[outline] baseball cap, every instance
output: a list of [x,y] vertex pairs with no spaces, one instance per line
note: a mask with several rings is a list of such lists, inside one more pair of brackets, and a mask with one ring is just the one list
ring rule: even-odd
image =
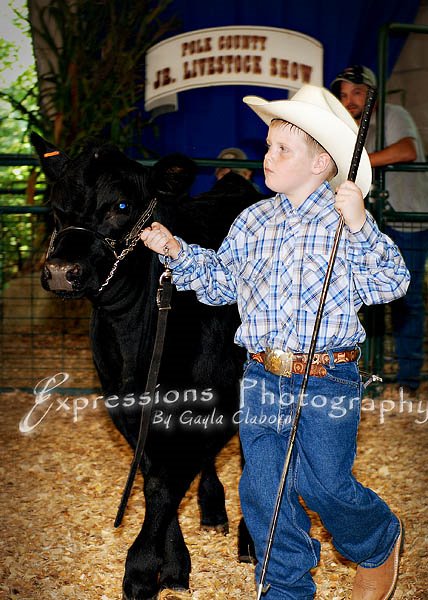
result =
[[344,81],[356,84],[364,84],[373,88],[377,88],[377,80],[373,71],[367,67],[362,65],[353,65],[342,70],[331,83],[330,88],[334,95],[338,97],[340,92],[340,82]]

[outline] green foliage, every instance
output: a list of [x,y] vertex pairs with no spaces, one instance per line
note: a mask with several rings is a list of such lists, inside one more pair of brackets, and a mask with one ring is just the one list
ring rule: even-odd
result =
[[[0,210],[0,288],[13,277],[24,270],[33,270],[33,265],[37,263],[40,254],[46,246],[45,240],[46,234],[44,224],[44,215],[36,214],[4,214]],[[0,167],[0,205],[6,207],[12,207],[15,211],[17,206],[23,206],[30,203],[39,204],[43,203],[43,193],[44,185],[38,186],[39,194],[35,199],[31,190],[36,174],[34,167],[25,166]],[[10,132],[13,133],[13,126]]]
[[[28,24],[16,11],[13,21],[9,22],[7,31],[10,32],[10,41],[0,37],[0,81],[3,88],[0,92],[0,154],[29,154],[31,150],[26,135],[27,124],[26,111],[20,109],[25,101],[32,110],[38,109],[34,98],[30,100],[28,90],[34,89],[36,80],[34,64],[25,69],[20,53],[20,45],[26,34],[29,39]],[[14,276],[31,264],[34,251],[35,233],[40,231],[38,217],[19,214],[0,214],[0,289]],[[13,207],[29,203],[27,191],[33,180],[33,167],[2,164],[0,168],[0,206]],[[9,0],[9,6],[23,10],[26,0]],[[24,35],[20,36],[13,33],[16,28],[22,30]],[[42,200],[41,195],[38,200]]]
[[[0,91],[0,100],[7,101],[13,109],[5,116],[21,120],[20,129],[34,130],[64,148],[72,154],[84,137],[103,137],[125,149],[135,147],[143,156],[148,154],[141,141],[144,128],[152,125],[143,111],[144,91],[144,62],[147,49],[178,26],[174,17],[163,22],[161,16],[173,0],[52,0],[40,9],[30,1],[30,16],[26,17],[24,0],[9,0],[15,7],[14,25],[27,32],[33,39],[38,67],[38,78],[33,67],[9,88]],[[16,49],[10,42],[0,39],[0,73],[16,61]],[[0,120],[3,127],[4,114],[0,108]]]
[[[76,149],[83,138],[89,136],[101,136],[127,149],[135,145],[139,146],[140,153],[147,154],[141,146],[141,134],[143,129],[150,125],[142,110],[144,95],[144,60],[146,51],[175,25],[174,19],[162,24],[160,16],[172,0],[77,0],[73,4],[66,0],[53,0],[36,15],[32,17],[33,37],[36,43],[40,40],[50,49],[44,56],[47,66],[46,71],[39,73],[39,110],[36,115],[31,109],[26,115],[32,127],[71,153]],[[25,97],[16,108],[24,112],[27,101]]]
[[27,137],[27,133],[35,123],[34,115],[37,115],[38,109],[36,99],[34,95],[35,77],[34,67],[29,67],[17,77],[12,86],[0,92],[0,123],[2,132],[0,138],[0,152],[15,153],[30,153],[30,148]]
[[35,67],[31,55],[31,36],[28,21],[26,17],[27,9],[26,0],[9,0],[2,5],[1,14],[3,21],[1,29],[4,33],[5,38],[0,38],[0,84],[2,88],[0,92],[0,153],[30,153],[31,149],[25,134],[28,124],[27,113],[37,110],[37,104],[34,92],[37,82]]
[[2,66],[2,70],[9,68],[13,63],[16,58],[16,47],[10,42],[0,37],[0,62]]
[[[43,56],[36,52],[38,60],[43,57],[37,79],[34,66],[19,75],[10,87],[0,91],[0,153],[30,153],[28,131],[35,130],[73,155],[85,137],[102,137],[129,151],[133,146],[141,157],[150,154],[142,145],[142,133],[145,127],[151,126],[142,109],[144,98],[144,60],[147,49],[176,27],[175,18],[162,22],[162,14],[173,0],[51,0],[47,5],[27,19],[25,5],[15,12],[14,25],[31,32],[35,44],[49,49]],[[0,219],[0,287],[21,270],[32,269],[46,243],[44,221],[38,216],[2,214]],[[32,167],[0,167],[0,204],[8,206],[42,202],[43,196],[33,197],[31,191],[34,174]],[[0,73],[15,63],[17,54],[15,45],[0,38]],[[5,193],[14,189],[20,193]]]

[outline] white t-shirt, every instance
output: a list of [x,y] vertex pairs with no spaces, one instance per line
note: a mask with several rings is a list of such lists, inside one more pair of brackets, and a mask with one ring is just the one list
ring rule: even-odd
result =
[[[422,172],[385,172],[385,187],[389,194],[387,201],[396,212],[428,212],[428,171]],[[384,147],[388,146],[403,138],[410,137],[414,139],[417,152],[416,162],[426,162],[422,141],[414,121],[406,109],[399,105],[385,104]],[[372,114],[365,144],[366,149],[369,153],[375,151],[376,139],[376,113]],[[422,229],[428,228],[428,223],[420,223]],[[399,229],[401,224],[397,222],[394,226]]]

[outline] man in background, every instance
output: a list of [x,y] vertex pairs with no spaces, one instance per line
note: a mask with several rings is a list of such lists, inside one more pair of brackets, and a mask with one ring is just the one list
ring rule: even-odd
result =
[[[391,303],[392,323],[398,366],[397,380],[399,387],[411,396],[415,396],[420,383],[420,376],[423,363],[423,348],[425,315],[423,294],[425,266],[428,252],[428,222],[421,222],[406,220],[387,223],[384,230],[395,241],[401,252],[411,275],[411,281],[406,296]],[[426,158],[421,138],[416,126],[410,114],[402,106],[386,103],[385,108],[384,135],[384,148],[376,152],[376,110],[372,115],[365,145],[373,168],[392,164],[408,162],[425,162]],[[428,212],[428,172],[396,172],[385,174],[385,187],[389,194],[387,201],[394,211],[412,213]],[[377,88],[377,81],[373,71],[362,65],[353,65],[340,72],[329,87],[359,124],[365,103],[368,87]]]
[[[211,202],[214,209],[218,211],[219,201],[220,198],[224,217],[223,221],[231,223],[236,215],[248,206],[266,197],[259,190],[255,184],[251,180],[253,172],[251,169],[239,167],[219,167],[215,169],[215,176],[216,180],[213,186],[209,190],[194,197],[195,201],[199,199],[204,199],[204,210],[201,214],[201,222],[206,221],[209,213]],[[247,156],[240,148],[230,147],[222,150],[217,157],[217,159],[247,161]],[[211,245],[213,241],[217,241],[219,245],[227,233],[222,226],[215,231],[215,220],[209,222]]]
[[[246,168],[224,167],[218,167],[215,171],[215,176],[218,181],[225,175],[232,172],[241,175],[244,179],[251,180],[252,174],[252,170]],[[240,148],[234,147],[230,147],[222,150],[217,157],[218,159],[227,160],[234,160],[245,161],[247,160],[247,156]]]

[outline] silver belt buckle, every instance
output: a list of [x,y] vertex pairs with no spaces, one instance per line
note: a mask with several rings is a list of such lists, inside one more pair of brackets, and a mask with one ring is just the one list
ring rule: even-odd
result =
[[267,348],[265,352],[265,369],[270,372],[274,374],[289,377],[291,377],[292,373],[293,357],[294,357],[293,353],[289,350],[284,351],[276,349]]

